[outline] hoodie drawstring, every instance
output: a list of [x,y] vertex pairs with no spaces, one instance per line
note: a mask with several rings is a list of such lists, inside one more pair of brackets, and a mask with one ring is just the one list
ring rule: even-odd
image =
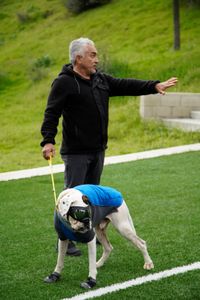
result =
[[80,93],[80,86],[78,81],[74,73],[74,78],[77,84],[78,90],[79,95]]

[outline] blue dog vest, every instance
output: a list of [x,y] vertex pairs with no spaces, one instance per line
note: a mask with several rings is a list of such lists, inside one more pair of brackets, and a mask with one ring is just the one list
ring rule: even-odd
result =
[[[113,212],[117,210],[117,208],[122,204],[123,200],[121,193],[115,189],[109,187],[98,185],[84,184],[86,185],[78,185],[73,188],[80,191],[83,195],[87,196],[91,210],[92,214],[91,219],[92,223],[92,227],[96,226],[108,215]],[[63,222],[61,218],[59,218],[59,213],[55,211],[54,220],[54,225],[57,232],[60,240],[64,240],[67,239],[81,242],[86,243],[92,240],[95,234],[93,229],[89,230],[85,233],[75,232],[71,227],[69,223],[67,224]]]
[[87,196],[89,200],[91,205],[98,206],[108,206],[119,207],[122,203],[123,200],[120,192],[113,188],[105,186],[88,184],[84,184],[86,185],[78,185],[73,188],[79,190],[82,194]]

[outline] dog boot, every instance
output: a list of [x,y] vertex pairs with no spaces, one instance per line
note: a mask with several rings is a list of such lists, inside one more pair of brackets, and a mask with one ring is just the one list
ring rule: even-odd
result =
[[53,273],[46,277],[44,280],[45,283],[54,283],[59,280],[60,276],[60,274],[56,272],[53,272]]
[[80,286],[85,289],[89,289],[93,288],[96,284],[96,280],[91,277],[88,277],[88,280],[86,282],[82,282]]
[[69,241],[68,248],[66,254],[66,255],[73,256],[81,256],[82,254],[80,249],[76,248],[76,245],[71,241]]

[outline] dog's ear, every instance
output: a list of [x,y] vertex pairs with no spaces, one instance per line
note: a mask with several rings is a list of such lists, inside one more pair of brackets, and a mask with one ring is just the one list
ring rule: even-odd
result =
[[63,216],[67,214],[71,205],[74,201],[75,200],[73,196],[76,191],[73,189],[67,189],[63,191],[62,191],[59,196],[57,200],[56,207],[58,212]]
[[88,205],[89,204],[89,200],[87,196],[85,195],[83,195],[82,198],[83,202]]

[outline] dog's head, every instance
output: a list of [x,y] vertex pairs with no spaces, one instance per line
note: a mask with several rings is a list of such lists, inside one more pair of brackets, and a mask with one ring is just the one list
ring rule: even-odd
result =
[[88,204],[86,204],[87,201],[85,197],[81,192],[77,190],[72,188],[73,189],[68,189],[62,192],[61,193],[58,198],[56,207],[59,214],[62,219],[66,222],[70,223],[71,226],[73,230],[77,231],[84,232],[91,229],[91,215],[90,208]]

